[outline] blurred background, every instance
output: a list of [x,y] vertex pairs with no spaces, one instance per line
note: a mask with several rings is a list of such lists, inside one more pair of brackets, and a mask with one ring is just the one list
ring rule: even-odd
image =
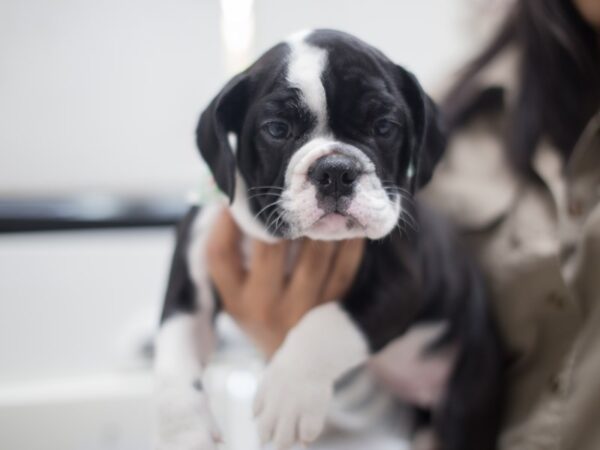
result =
[[[200,112],[226,80],[270,46],[298,29],[325,27],[346,30],[382,49],[390,58],[414,71],[428,91],[438,93],[448,79],[483,43],[502,13],[506,1],[477,0],[172,0],[0,0],[0,448],[33,450],[142,449],[151,448],[152,424],[149,338],[157,323],[173,241],[173,225],[185,209],[190,192],[198,191],[204,172],[192,135]],[[217,372],[213,377],[222,396],[219,401],[228,424],[242,437],[228,443],[230,450],[251,450],[235,417],[238,402],[245,402],[254,382],[247,372]]]

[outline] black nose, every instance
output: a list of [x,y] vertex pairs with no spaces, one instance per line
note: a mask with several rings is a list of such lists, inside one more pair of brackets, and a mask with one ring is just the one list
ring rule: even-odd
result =
[[355,183],[360,173],[360,166],[358,162],[352,158],[339,154],[331,154],[318,159],[311,167],[308,174],[311,181],[317,188],[321,194],[337,198],[351,194],[354,188]]

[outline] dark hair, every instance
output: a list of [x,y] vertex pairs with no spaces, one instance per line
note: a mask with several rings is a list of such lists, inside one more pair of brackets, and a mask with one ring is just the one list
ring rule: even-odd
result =
[[514,43],[520,51],[517,98],[507,119],[506,142],[509,157],[514,166],[522,172],[530,172],[532,154],[541,136],[548,137],[551,143],[566,155],[570,153],[583,129],[600,105],[600,47],[597,33],[581,16],[573,4],[573,0],[518,0],[493,40],[466,68],[461,77],[442,104],[450,132],[461,126],[472,114],[499,103],[502,99],[502,92],[497,89],[484,92],[476,85],[475,78],[501,51]]

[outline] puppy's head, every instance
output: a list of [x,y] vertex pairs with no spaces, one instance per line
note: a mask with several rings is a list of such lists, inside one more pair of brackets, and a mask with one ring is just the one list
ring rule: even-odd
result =
[[289,40],[270,49],[250,67],[229,82],[202,114],[197,130],[197,143],[219,186],[230,198],[233,214],[246,232],[263,239],[307,237],[330,240],[357,237],[380,238],[388,234],[400,220],[410,196],[430,179],[434,167],[445,146],[435,107],[412,74],[388,60],[381,52],[348,34],[329,30],[318,30],[296,35]]

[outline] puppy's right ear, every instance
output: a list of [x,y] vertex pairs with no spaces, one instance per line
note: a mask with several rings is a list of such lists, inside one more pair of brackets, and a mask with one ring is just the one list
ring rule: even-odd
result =
[[229,198],[230,202],[233,202],[235,187],[235,174],[236,160],[234,151],[229,142],[229,133],[234,133],[239,141],[243,120],[247,109],[249,93],[249,78],[247,74],[241,73],[229,81],[226,85],[203,112],[196,130],[196,142],[202,156],[209,167],[220,190],[224,192]]

